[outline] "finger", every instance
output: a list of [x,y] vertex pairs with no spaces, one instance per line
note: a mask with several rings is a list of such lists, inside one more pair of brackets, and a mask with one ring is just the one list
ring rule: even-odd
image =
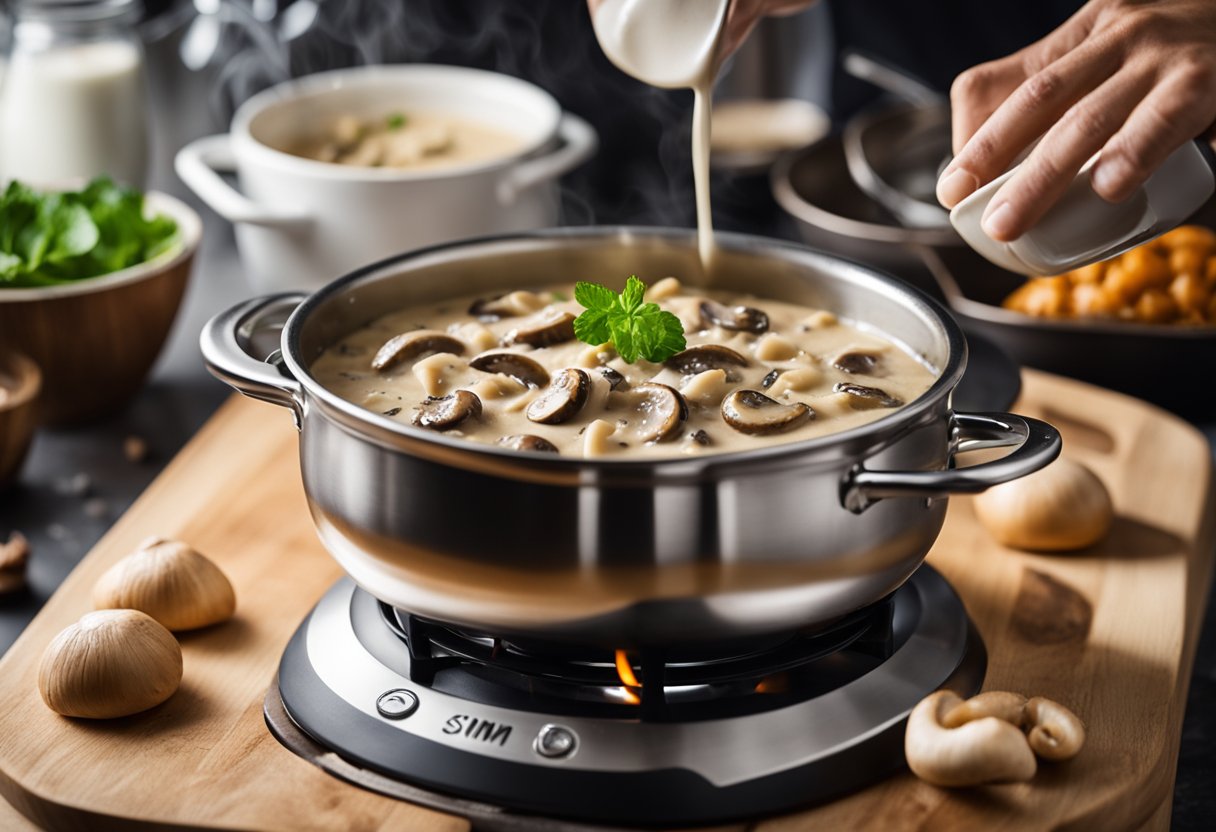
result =
[[1049,130],[1012,177],[996,193],[990,201],[982,220],[984,230],[993,239],[1004,242],[1014,240],[1037,222],[1063,195],[1081,168],[1122,126],[1137,105],[1152,88],[1154,76],[1132,70],[1125,70],[1118,73],[1066,111],[1062,118]]
[[1019,55],[1013,55],[999,60],[977,65],[957,76],[951,86],[950,95],[952,122],[952,149],[956,155],[976,131],[1008,96],[1027,78]]
[[1028,78],[1000,105],[967,142],[944,171],[938,185],[938,196],[943,205],[952,207],[976,189],[1002,174],[1032,142],[1045,133],[1076,102],[1107,79],[1118,68],[1119,52],[1100,43],[1077,49]]
[[1117,202],[1127,198],[1183,143],[1201,134],[1216,118],[1216,101],[1209,92],[1216,83],[1216,67],[1192,66],[1174,72],[1162,82],[1137,106],[1121,129],[1107,142],[1091,173],[1093,189],[1107,201]]

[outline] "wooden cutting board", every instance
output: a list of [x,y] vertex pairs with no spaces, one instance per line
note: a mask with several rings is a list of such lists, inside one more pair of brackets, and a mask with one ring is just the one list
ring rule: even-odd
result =
[[[27,818],[51,828],[365,829],[468,830],[468,821],[381,796],[333,778],[280,746],[263,725],[262,704],[286,641],[314,603],[340,574],[313,534],[298,474],[295,433],[288,414],[270,405],[234,398],[218,413],[76,569],[0,663],[0,793]],[[1028,371],[1019,411],[1045,418],[1062,428],[1068,453],[1097,470],[1112,492],[1120,517],[1106,544],[1078,556],[1035,556],[1002,549],[978,526],[968,499],[956,499],[930,560],[957,587],[987,644],[991,660],[985,687],[1045,695],[1072,706],[1088,722],[1089,744],[1072,763],[1044,766],[1034,782],[951,792],[924,784],[905,774],[820,808],[747,826],[760,831],[855,829],[1167,829],[1186,690],[1212,564],[1211,463],[1205,439],[1183,422],[1145,404],[1082,384]],[[235,621],[181,638],[186,669],[182,687],[167,703],[144,714],[109,722],[71,721],[46,710],[35,688],[39,656],[54,634],[88,610],[91,585],[102,571],[152,533],[186,539],[218,561],[238,588],[239,608]],[[1,807],[0,827],[22,823],[11,807]]]

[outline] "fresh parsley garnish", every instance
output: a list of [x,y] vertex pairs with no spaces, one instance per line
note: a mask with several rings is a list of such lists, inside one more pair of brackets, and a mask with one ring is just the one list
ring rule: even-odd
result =
[[657,364],[686,348],[683,324],[676,315],[661,309],[655,302],[643,303],[646,285],[635,276],[631,276],[620,294],[599,284],[584,282],[575,283],[574,297],[585,309],[574,322],[575,335],[583,342],[594,345],[611,342],[618,354],[628,363],[633,363],[640,357]]
[[386,120],[387,128],[391,131],[395,131],[404,127],[407,122],[407,118],[402,112],[396,112],[389,115]]
[[98,177],[78,191],[42,193],[15,180],[0,195],[0,288],[54,285],[117,271],[153,258],[175,245],[178,239],[176,222],[164,215],[145,217],[143,196],[138,191],[117,185],[108,178]]

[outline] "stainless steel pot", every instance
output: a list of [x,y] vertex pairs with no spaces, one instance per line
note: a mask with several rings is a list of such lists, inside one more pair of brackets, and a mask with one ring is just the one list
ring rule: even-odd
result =
[[[941,528],[948,493],[976,492],[1041,468],[1059,454],[1059,435],[1043,422],[1011,415],[952,413],[950,399],[967,361],[964,336],[945,310],[921,293],[862,266],[791,243],[722,233],[722,286],[835,310],[892,335],[941,371],[938,381],[918,400],[869,425],[833,435],[750,451],[656,461],[555,458],[477,444],[395,422],[338,398],[314,381],[308,368],[326,347],[389,310],[448,297],[584,279],[620,284],[629,273],[646,279],[699,273],[694,235],[686,230],[608,229],[557,230],[460,242],[403,254],[345,276],[311,295],[281,295],[249,301],[215,317],[202,332],[202,351],[212,372],[245,394],[291,408],[298,419],[303,483],[320,538],[339,563],[360,585],[385,602],[424,617],[484,631],[630,647],[725,639],[820,624],[881,599],[902,584],[920,564]],[[961,470],[951,467],[956,452],[1006,444],[1017,448],[1005,458]],[[259,331],[274,330],[292,308],[270,364],[249,355]]]

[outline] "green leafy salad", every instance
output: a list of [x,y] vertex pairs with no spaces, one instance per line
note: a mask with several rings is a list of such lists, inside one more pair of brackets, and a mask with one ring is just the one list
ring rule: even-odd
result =
[[41,193],[17,181],[11,182],[0,198],[0,288],[50,286],[103,275],[153,259],[178,243],[177,223],[165,215],[145,217],[143,195],[138,191],[117,185],[107,177],[98,177],[80,191]]

